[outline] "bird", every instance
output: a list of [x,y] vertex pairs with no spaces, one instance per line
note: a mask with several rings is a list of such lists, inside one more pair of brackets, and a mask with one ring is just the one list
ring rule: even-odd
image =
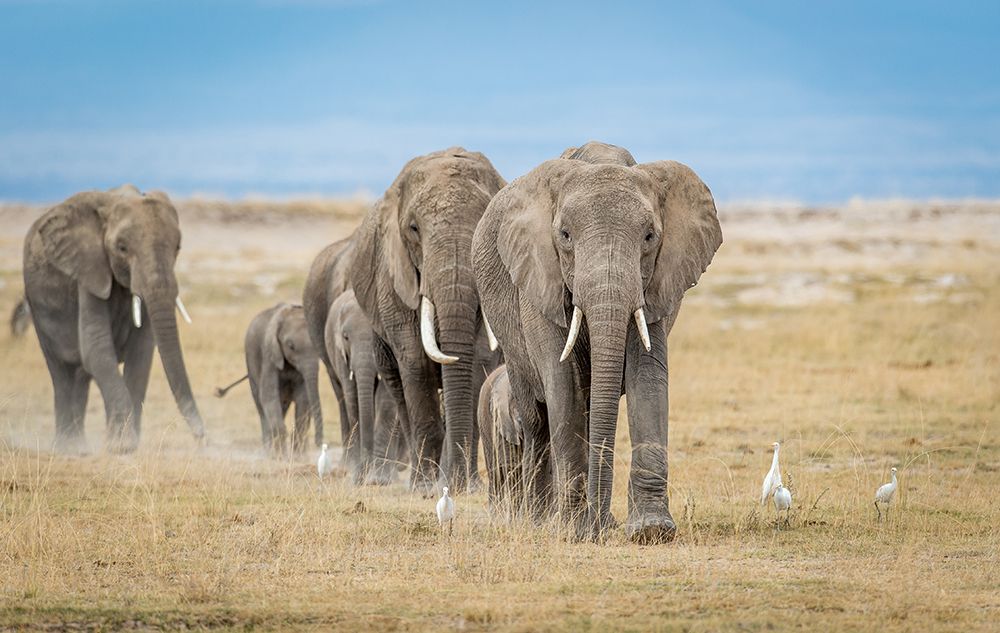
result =
[[878,514],[878,518],[881,519],[881,512],[880,503],[886,507],[886,515],[888,515],[889,507],[893,501],[898,486],[897,477],[897,467],[891,468],[891,482],[882,485],[876,491],[874,504]]
[[782,484],[779,462],[779,454],[780,446],[778,442],[771,444],[774,451],[771,467],[763,482],[761,498],[761,506],[765,505],[768,500]]
[[792,496],[790,490],[782,485],[779,484],[773,495],[773,500],[776,512],[780,516],[780,511],[786,511],[785,524],[787,525],[789,521],[790,510],[792,502]]
[[445,486],[441,497],[437,503],[436,509],[439,525],[442,530],[446,521],[448,524],[449,536],[452,532],[452,524],[455,513],[455,506],[454,501],[449,495],[449,488]]
[[333,470],[333,461],[328,451],[328,444],[323,443],[321,452],[317,461],[317,468],[318,476],[322,479],[330,475]]

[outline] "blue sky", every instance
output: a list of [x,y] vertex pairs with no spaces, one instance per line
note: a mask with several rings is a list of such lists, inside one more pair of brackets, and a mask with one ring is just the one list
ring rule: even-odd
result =
[[778,2],[424,2],[308,0],[286,1],[0,0],[0,198],[51,202],[83,189],[111,187],[126,181],[180,195],[199,193],[228,196],[381,193],[409,157],[455,144],[485,152],[508,180],[585,139],[598,139],[628,147],[640,162],[670,158],[692,165],[721,201],[786,200],[833,204],[853,197],[1000,197],[1000,3],[885,2],[833,3]]

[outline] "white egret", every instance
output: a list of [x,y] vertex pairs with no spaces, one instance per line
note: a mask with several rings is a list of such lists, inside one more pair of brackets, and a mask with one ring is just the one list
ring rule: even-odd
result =
[[452,524],[455,513],[455,506],[454,501],[449,495],[449,489],[446,485],[443,489],[442,497],[437,502],[436,510],[439,523],[443,531],[444,523],[448,523],[449,534],[452,534]]
[[881,511],[880,504],[886,507],[886,515],[888,515],[889,507],[892,503],[898,486],[897,477],[897,467],[891,468],[891,482],[884,484],[877,489],[875,496],[875,500],[874,504],[878,513],[878,518],[881,519]]
[[763,482],[761,500],[761,505],[766,505],[767,500],[771,497],[782,484],[779,462],[779,454],[780,446],[778,442],[772,443],[773,453],[772,465]]
[[324,443],[317,462],[317,471],[320,478],[322,479],[330,475],[333,470],[333,461],[328,451],[328,445]]
[[775,509],[778,516],[775,520],[780,519],[780,514],[782,511],[786,511],[785,523],[788,526],[790,514],[790,510],[792,503],[792,496],[790,490],[779,484],[773,495],[773,500]]

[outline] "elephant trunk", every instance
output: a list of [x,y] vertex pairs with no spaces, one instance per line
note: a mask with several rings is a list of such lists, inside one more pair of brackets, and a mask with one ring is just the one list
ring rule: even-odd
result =
[[177,328],[175,309],[177,293],[175,284],[167,284],[166,287],[159,287],[145,297],[152,327],[162,364],[175,400],[180,411],[196,438],[202,438],[204,434],[204,424],[193,395],[185,365]]
[[441,367],[445,425],[445,444],[443,452],[442,468],[446,482],[451,491],[458,493],[466,489],[470,479],[475,476],[475,469],[473,445],[474,401],[472,373],[474,361],[479,304],[470,258],[471,236],[466,239],[453,236],[446,256],[430,263],[428,278],[436,281],[431,289],[437,317],[438,342],[444,354],[457,359]]
[[321,402],[318,389],[319,359],[318,358],[306,364],[302,371],[308,399],[310,418],[313,420],[314,428],[315,446],[321,447],[324,439],[324,423]]
[[358,432],[358,437],[360,452],[360,469],[359,473],[362,481],[366,480],[371,471],[374,453],[375,417],[375,410],[374,395],[376,379],[376,374],[369,360],[365,366],[354,368],[354,379],[356,384],[359,427]]
[[[638,255],[620,241],[613,240],[599,245],[601,264],[587,268],[578,267],[577,282],[580,292],[574,295],[574,303],[582,312],[588,326],[591,358],[591,397],[589,410],[588,511],[596,537],[613,524],[610,509],[613,480],[614,453],[619,407],[623,383],[627,333],[643,304],[641,279],[639,274]],[[621,261],[634,263],[622,265]]]

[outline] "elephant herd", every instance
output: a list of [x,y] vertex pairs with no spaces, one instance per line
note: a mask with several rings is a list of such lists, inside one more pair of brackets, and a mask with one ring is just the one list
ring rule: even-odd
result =
[[[610,507],[619,399],[625,394],[632,453],[625,532],[636,542],[663,542],[676,532],[667,499],[667,338],[686,290],[696,284],[723,240],[711,191],[687,166],[669,161],[638,164],[625,148],[592,142],[567,151],[507,184],[485,156],[456,147],[411,159],[351,236],[326,247],[312,262],[300,306],[280,304],[258,314],[244,339],[248,376],[260,417],[263,443],[273,448],[285,446],[284,414],[295,403],[292,449],[303,449],[311,419],[317,446],[323,442],[323,418],[318,395],[319,364],[325,367],[338,400],[345,465],[354,484],[388,484],[400,463],[410,466],[410,489],[427,495],[443,484],[455,493],[477,487],[481,439],[491,509],[500,514],[524,514],[536,520],[554,516],[578,538],[595,538],[616,525]],[[96,379],[107,407],[109,449],[127,451],[137,446],[143,400],[155,343],[179,408],[198,438],[205,432],[184,368],[173,311],[178,289],[172,266],[181,242],[176,212],[164,194],[125,189],[78,194],[44,214],[29,231],[25,246],[25,294],[55,389],[57,445],[70,446],[81,440],[89,380]]]

